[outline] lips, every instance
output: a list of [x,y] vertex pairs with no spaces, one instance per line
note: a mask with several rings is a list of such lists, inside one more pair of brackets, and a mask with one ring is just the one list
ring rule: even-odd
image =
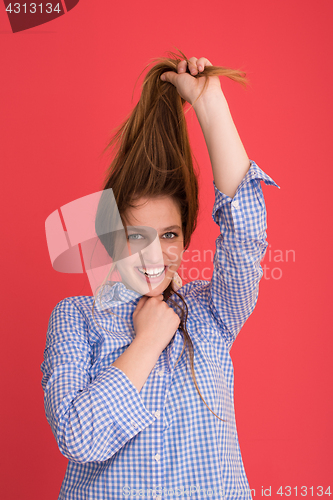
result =
[[152,283],[161,281],[161,279],[164,279],[166,270],[167,270],[167,266],[156,266],[154,267],[136,267],[135,270],[138,275],[145,281],[148,282],[146,281],[152,282]]
[[165,266],[161,266],[159,267],[145,268],[139,267],[138,270],[140,272],[143,274],[144,274],[149,277],[157,277],[161,275],[164,271],[165,270]]

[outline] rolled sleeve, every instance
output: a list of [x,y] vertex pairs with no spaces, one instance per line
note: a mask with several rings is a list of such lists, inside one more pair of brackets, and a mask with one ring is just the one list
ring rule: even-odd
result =
[[212,213],[213,220],[220,226],[220,234],[216,241],[216,250],[214,258],[214,267],[212,279],[210,285],[210,306],[215,316],[221,323],[223,335],[230,350],[233,342],[242,326],[253,310],[257,300],[259,282],[263,273],[260,263],[264,256],[267,248],[266,235],[266,208],[261,186],[262,179],[267,185],[279,186],[252,161],[249,170],[239,185],[233,199],[219,191],[214,182],[215,196],[215,201]]
[[44,353],[44,361],[41,366],[43,374],[42,384],[44,391],[44,401],[46,415],[61,452],[71,461],[80,462],[104,461],[108,459],[141,431],[154,422],[155,417],[147,411],[136,388],[124,373],[113,365],[101,372],[91,381],[89,369],[91,365],[91,347],[87,338],[87,327],[84,317],[69,297],[60,302],[53,310],[49,323],[46,346]]

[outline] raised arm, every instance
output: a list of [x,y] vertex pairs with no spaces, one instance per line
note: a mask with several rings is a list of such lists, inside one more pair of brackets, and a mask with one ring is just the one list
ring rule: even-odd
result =
[[[213,66],[208,59],[191,57],[188,63],[184,60],[178,64],[178,73],[172,72],[163,73],[162,78],[176,86],[178,93],[193,106],[205,138],[212,166],[215,185],[222,192],[232,198],[235,194],[238,186],[250,168],[250,162],[231,116],[228,105],[221,88],[219,76],[208,76],[208,86],[199,98],[204,85],[204,78],[194,78],[194,76],[203,71],[205,66]],[[187,66],[193,76],[186,72]]]
[[[230,349],[240,329],[254,309],[258,295],[258,285],[263,273],[260,263],[264,256],[267,247],[266,236],[266,208],[261,186],[261,179],[267,184],[278,185],[252,161],[248,158],[232,119],[227,102],[223,94],[218,76],[209,76],[207,87],[202,94],[205,78],[193,78],[211,64],[206,58],[197,59],[193,57],[188,62],[182,61],[178,64],[177,72],[165,72],[166,80],[176,86],[178,93],[193,106],[203,132],[209,153],[214,176],[215,200],[213,211],[213,219],[220,227],[220,234],[216,241],[213,276],[207,288],[209,304],[213,315],[221,327],[220,331]],[[187,66],[192,75],[186,73]]]

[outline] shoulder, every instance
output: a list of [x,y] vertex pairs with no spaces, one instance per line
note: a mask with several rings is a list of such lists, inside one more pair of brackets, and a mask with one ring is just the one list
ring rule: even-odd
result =
[[94,298],[91,296],[74,296],[64,298],[56,304],[51,313],[48,325],[48,331],[55,331],[59,332],[71,329],[76,329],[82,331],[88,329],[91,322],[91,318],[93,315],[93,304]]
[[178,291],[179,292],[186,296],[194,295],[199,292],[210,283],[206,280],[194,280],[187,283],[181,287]]
[[110,341],[111,338],[127,338],[131,331],[131,322],[130,313],[132,306],[127,308],[127,304],[117,305],[115,307],[99,308],[94,296],[74,296],[64,298],[57,303],[52,312],[49,320],[48,329],[48,337],[55,335],[58,337],[78,336],[92,344],[99,342],[106,338]]
[[73,296],[71,297],[67,297],[60,300],[55,306],[52,311],[51,316],[68,312],[68,313],[77,311],[83,315],[92,310],[94,298],[91,296]]
[[[90,345],[100,340],[103,329],[99,328],[101,323],[103,327],[111,326],[106,323],[105,313],[101,319],[103,313],[93,310],[94,302],[94,296],[75,296],[71,297],[67,297],[59,301],[53,309],[48,323],[46,348],[53,344],[61,342],[65,343],[70,341],[74,344],[79,343]],[[108,318],[109,324],[112,320]]]

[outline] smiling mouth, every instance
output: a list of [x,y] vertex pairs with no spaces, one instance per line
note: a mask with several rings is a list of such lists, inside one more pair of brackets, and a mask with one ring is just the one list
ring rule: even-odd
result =
[[160,265],[160,267],[150,268],[149,270],[145,268],[141,267],[139,267],[137,268],[140,273],[150,278],[154,278],[158,277],[162,275],[166,268],[166,266],[161,267]]

